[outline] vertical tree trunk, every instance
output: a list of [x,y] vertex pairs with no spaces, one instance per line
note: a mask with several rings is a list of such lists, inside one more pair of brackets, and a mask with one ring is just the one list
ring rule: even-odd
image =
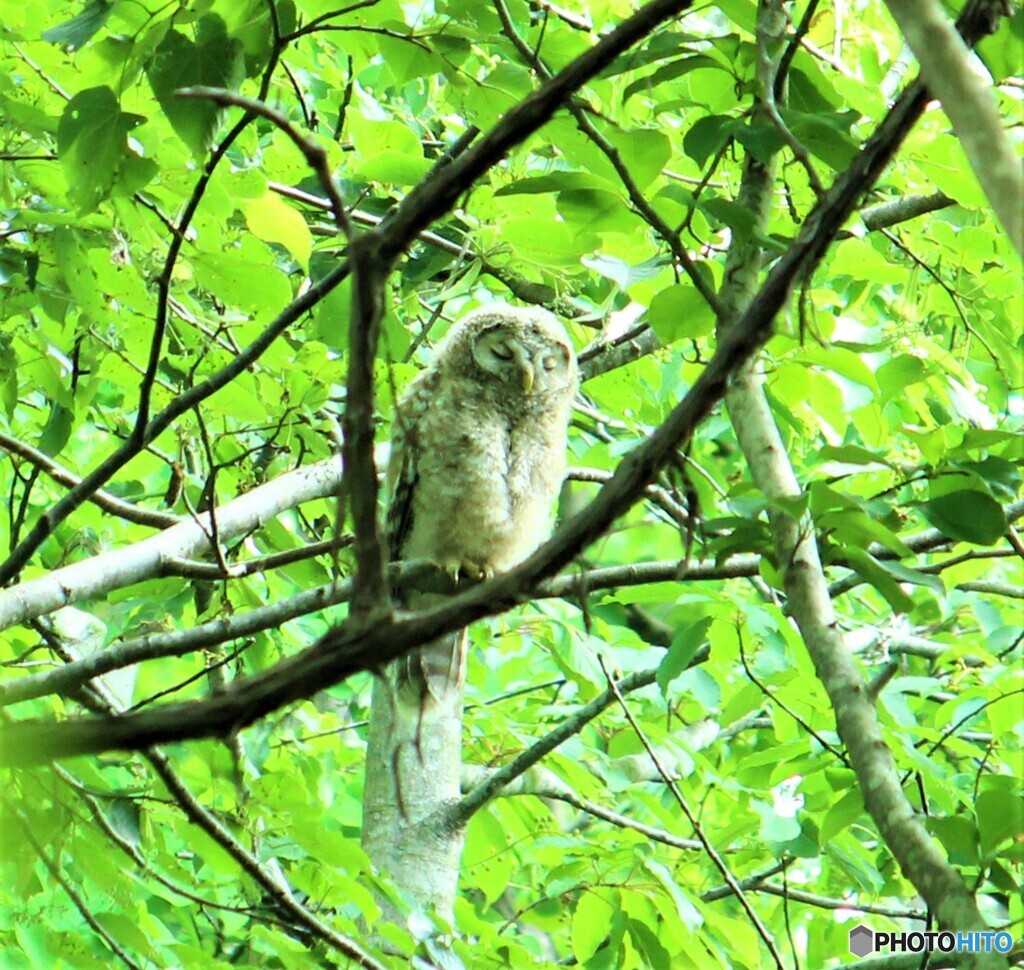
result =
[[[363,845],[379,874],[393,880],[410,905],[452,922],[464,830],[450,826],[447,809],[459,799],[462,743],[463,676],[455,677],[442,695],[421,697],[407,682],[401,690],[396,681],[396,665],[392,664],[373,686],[363,805]],[[393,919],[398,915],[388,906],[385,914]]]

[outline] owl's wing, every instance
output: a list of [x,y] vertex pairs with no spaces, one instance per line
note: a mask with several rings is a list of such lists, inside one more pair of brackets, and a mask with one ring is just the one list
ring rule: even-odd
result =
[[398,434],[393,440],[388,472],[390,498],[386,518],[386,529],[390,562],[399,560],[413,524],[413,497],[418,479],[414,447],[406,434]]

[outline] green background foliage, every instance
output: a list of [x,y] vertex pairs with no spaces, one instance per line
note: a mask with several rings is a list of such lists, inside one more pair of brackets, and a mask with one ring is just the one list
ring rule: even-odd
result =
[[[85,475],[131,433],[163,289],[169,324],[151,399],[154,414],[225,365],[307,287],[335,267],[343,246],[304,158],[271,122],[174,95],[177,88],[206,83],[265,98],[325,151],[347,205],[382,218],[470,125],[486,130],[540,82],[489,3],[382,1],[340,9],[322,0],[57,3],[1,0],[0,25],[0,430]],[[942,191],[952,205],[877,232],[855,218],[781,319],[764,356],[771,402],[821,539],[840,626],[870,677],[897,663],[879,698],[880,717],[912,801],[945,851],[1001,922],[1021,920],[1021,553],[1005,509],[1020,497],[1021,271],[940,111],[927,112],[865,205]],[[882,930],[919,906],[868,817],[835,733],[830,703],[786,614],[763,494],[752,485],[724,410],[699,428],[682,473],[660,480],[669,501],[637,506],[585,554],[590,566],[757,556],[747,578],[656,582],[536,602],[472,628],[465,760],[493,768],[527,747],[608,686],[598,658],[620,672],[658,668],[657,683],[628,697],[629,706],[737,879],[755,878],[749,896],[784,952],[810,967],[848,958],[847,930],[859,920]],[[394,399],[454,317],[531,285],[549,305],[572,308],[571,336],[582,350],[609,314],[650,323],[663,348],[588,380],[572,432],[570,466],[608,474],[690,388],[714,348],[714,315],[629,195],[640,192],[717,287],[727,246],[755,225],[735,196],[745,152],[762,158],[782,147],[777,129],[749,119],[757,89],[754,2],[729,0],[679,19],[612,64],[579,94],[605,142],[589,137],[566,110],[489,173],[407,254],[390,280],[378,373],[379,440],[386,440]],[[619,707],[612,707],[542,763],[576,797],[654,829],[655,837],[554,799],[501,797],[475,816],[467,832],[453,957],[468,967],[767,967],[763,945],[735,898],[708,896],[723,880],[703,852],[668,842],[694,836]],[[11,968],[111,966],[109,946],[82,920],[81,907],[141,966],[344,967],[346,959],[292,928],[238,863],[186,817],[179,801],[137,757],[111,755],[19,775],[9,786],[0,896],[0,963]],[[368,673],[260,722],[231,742],[197,741],[168,749],[186,786],[260,861],[279,867],[302,900],[338,929],[360,939],[378,912],[375,876],[358,844]],[[350,297],[345,283],[287,330],[245,373],[169,427],[106,486],[119,499],[181,515],[229,500],[286,471],[335,454]],[[886,113],[900,39],[880,4],[856,2],[842,25],[824,3],[792,62],[784,118],[828,186]],[[83,604],[95,648],[157,629],[182,629],[288,598],[351,569],[343,551],[222,583],[165,574]],[[345,608],[305,616],[212,653],[148,661],[117,683],[128,706],[207,696],[221,678],[260,670],[314,642]],[[555,7],[507,0],[518,37],[556,72],[631,11],[621,0]],[[46,541],[21,578],[142,540],[153,531],[84,504]],[[15,455],[0,462],[4,548],[11,548],[65,490]],[[284,515],[227,549],[230,560],[292,550],[332,535],[336,503],[323,499]],[[782,253],[815,200],[804,168],[784,154],[765,246]],[[50,661],[36,628],[5,631],[0,656],[11,679]],[[1022,30],[1019,15],[980,48],[998,83],[1011,73]],[[11,708],[16,717],[71,714],[74,701],[50,697]],[[1019,126],[1019,85],[995,87],[1003,114]],[[406,954],[431,945],[394,926],[379,932]],[[571,481],[562,511],[578,508],[598,485]],[[174,262],[167,257],[190,199],[196,206]],[[921,552],[907,539],[932,527],[947,539]],[[671,516],[679,504],[701,520],[691,536]],[[689,664],[705,643],[711,660]]]

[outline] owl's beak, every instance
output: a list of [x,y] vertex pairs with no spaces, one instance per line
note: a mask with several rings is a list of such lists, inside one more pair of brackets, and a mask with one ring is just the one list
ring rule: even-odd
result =
[[533,366],[528,362],[524,362],[521,372],[522,378],[523,393],[527,395],[530,394],[535,382]]
[[524,348],[513,342],[510,348],[513,354],[519,370],[524,395],[529,395],[535,384],[535,362]]

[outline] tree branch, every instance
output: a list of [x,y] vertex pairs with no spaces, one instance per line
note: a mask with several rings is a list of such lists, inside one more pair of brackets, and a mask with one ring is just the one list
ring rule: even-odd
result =
[[[893,758],[883,736],[871,694],[838,629],[809,513],[796,517],[777,507],[769,516],[789,608],[835,711],[837,727],[858,779],[865,804],[888,846],[943,928],[966,930],[985,926],[972,896],[928,835],[903,792]],[[769,500],[796,500],[802,493],[765,395],[763,376],[751,364],[743,367],[726,395],[730,418],[756,484]],[[760,298],[754,291],[754,277],[762,257],[760,245],[752,234],[734,238],[727,263],[723,302],[731,308],[746,307],[741,319]],[[739,201],[753,214],[762,228],[766,225],[772,185],[770,169],[753,157],[747,158]],[[990,955],[978,957],[978,966],[999,966],[1001,962]]]
[[287,328],[340,284],[349,274],[348,264],[343,262],[294,300],[248,347],[222,368],[172,401],[166,408],[150,420],[141,435],[134,435],[127,440],[47,512],[40,516],[31,530],[0,566],[0,585],[8,585],[55,529],[145,447],[172,424],[175,419],[226,386],[258,359]]
[[[571,737],[579,733],[582,729],[616,701],[616,692],[610,688],[565,719],[544,737],[500,768],[490,773],[486,779],[450,808],[446,816],[445,824],[453,828],[460,828],[466,825],[471,817],[492,799],[501,794],[504,788],[536,764],[545,756]],[[656,678],[657,669],[630,673],[614,686],[622,693],[628,693],[654,683]]]
[[396,258],[416,235],[455,204],[461,192],[505,156],[510,149],[545,124],[558,110],[566,105],[572,95],[618,56],[646,36],[661,23],[690,8],[694,0],[651,0],[535,91],[512,107],[495,126],[461,157],[418,184],[381,225],[383,257]]
[[[106,552],[58,569],[0,592],[0,630],[64,606],[105,593],[122,586],[158,575],[164,560],[200,555],[210,548],[210,540],[202,520],[208,513],[201,513],[200,521],[184,520],[158,534],[127,547]],[[306,501],[330,495],[337,487],[339,472],[337,459],[328,459],[281,476],[221,506],[215,513],[221,538],[226,539],[254,531],[283,511]]]
[[943,193],[939,192],[926,196],[912,196],[902,197],[865,207],[860,213],[866,229],[873,232],[905,222],[925,214],[955,205],[955,200],[951,199]]
[[375,623],[381,613],[390,609],[385,574],[385,561],[378,515],[378,480],[373,456],[375,383],[374,365],[383,307],[383,284],[390,266],[379,257],[377,232],[370,232],[352,241],[349,248],[353,274],[351,318],[349,334],[347,392],[342,422],[343,495],[351,510],[356,568],[354,576],[351,615]]
[[[1003,129],[990,85],[975,71],[967,45],[935,0],[886,0],[886,4],[920,65],[921,73],[931,93],[938,98],[996,215],[1020,256],[1024,258],[1024,181],[1020,164]],[[988,4],[991,11],[1008,12],[1008,5],[1002,0]]]
[[[701,850],[702,846],[698,840],[681,838],[663,830],[647,825],[579,796],[551,770],[538,765],[531,768],[501,788],[494,797],[529,795],[546,799],[561,801],[584,813],[591,815],[616,827],[638,832],[646,838],[685,851]],[[463,766],[462,773],[462,789],[467,793],[485,784],[495,771],[479,765]]]
[[[141,508],[101,489],[97,489],[87,500],[109,513],[136,524],[164,529],[186,520],[182,516]],[[13,437],[0,433],[0,447],[13,455],[17,455],[38,468],[59,484],[72,488],[79,485],[82,479],[39,450]]]
[[15,819],[21,831],[21,835],[32,848],[41,863],[55,881],[64,891],[85,922],[104,943],[118,960],[131,970],[142,970],[141,964],[130,957],[126,950],[115,940],[94,915],[69,879],[64,876],[56,859],[51,859],[43,845],[37,840],[31,823],[21,810],[0,791],[0,802],[3,806],[6,814]]
[[[751,923],[766,946],[779,970],[783,970],[785,965],[776,947],[772,936],[745,896],[744,890],[731,871],[720,854],[707,837],[700,822],[671,775],[662,765],[654,748],[630,710],[619,688],[609,676],[609,690],[614,696],[633,730],[694,831],[705,852],[732,890]],[[600,657],[602,667],[608,677],[604,659]]]
[[[352,581],[342,581],[321,586],[251,611],[217,619],[185,630],[154,633],[117,643],[56,669],[0,683],[0,707],[52,693],[69,695],[94,677],[151,659],[181,656],[280,626],[289,620],[351,600]],[[564,598],[574,601],[590,592],[679,579],[680,562],[671,561],[595,569],[557,577],[540,584],[529,594],[529,599]],[[392,564],[389,568],[389,582],[398,590],[451,594],[473,587],[474,583],[453,584],[450,575],[438,566],[423,560]],[[685,577],[689,581],[736,578],[758,574],[759,557],[737,556],[720,563],[712,561],[690,563]]]
[[211,100],[220,105],[245,108],[246,114],[265,118],[281,130],[301,152],[308,165],[312,168],[329,200],[329,207],[338,228],[345,236],[351,238],[351,227],[344,204],[330,170],[327,152],[319,145],[299,132],[286,116],[259,100],[250,98],[229,90],[201,85],[180,88],[174,93],[178,97],[189,99],[202,99]]

